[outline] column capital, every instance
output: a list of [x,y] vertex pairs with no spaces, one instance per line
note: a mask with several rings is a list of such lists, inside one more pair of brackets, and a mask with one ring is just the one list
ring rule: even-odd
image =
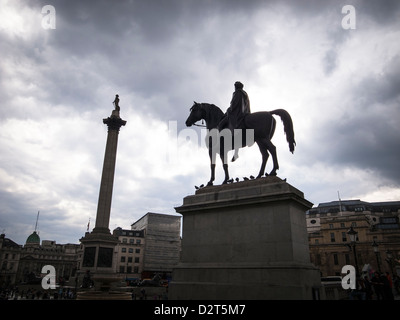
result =
[[121,119],[120,117],[113,114],[110,117],[103,119],[103,123],[107,125],[108,126],[108,130],[112,130],[119,131],[121,126],[125,126],[125,125],[127,121]]

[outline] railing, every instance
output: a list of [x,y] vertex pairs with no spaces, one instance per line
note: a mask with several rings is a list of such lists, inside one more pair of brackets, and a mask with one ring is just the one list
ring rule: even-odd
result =
[[343,289],[341,284],[337,283],[322,283],[321,288],[320,297],[321,295],[321,300],[344,300],[348,299],[348,298],[349,292],[348,294],[347,290]]

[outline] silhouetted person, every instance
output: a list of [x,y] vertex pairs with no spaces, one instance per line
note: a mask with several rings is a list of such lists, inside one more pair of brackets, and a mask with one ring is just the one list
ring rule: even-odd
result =
[[[232,96],[232,99],[230,103],[230,107],[228,108],[224,118],[220,121],[219,127],[220,129],[224,128],[227,124],[233,135],[235,129],[244,129],[244,119],[245,115],[250,113],[250,103],[248,95],[243,89],[244,86],[241,82],[237,81],[234,84],[235,90]],[[238,157],[238,148],[235,148],[235,153],[232,159],[234,162]],[[235,138],[241,138],[241,131],[239,135]]]
[[371,282],[373,286],[374,291],[376,295],[376,299],[379,300],[383,299],[383,283],[380,278],[380,274],[377,272],[375,272],[372,277]]
[[391,286],[390,285],[389,279],[388,279],[387,275],[383,274],[381,274],[380,279],[383,284],[383,298],[386,300],[394,300],[394,298]]

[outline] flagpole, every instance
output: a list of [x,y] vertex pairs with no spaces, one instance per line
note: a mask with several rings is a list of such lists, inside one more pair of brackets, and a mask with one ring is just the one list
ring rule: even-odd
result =
[[40,211],[38,211],[37,216],[35,227],[35,230],[34,230],[36,233],[38,223],[39,215]]

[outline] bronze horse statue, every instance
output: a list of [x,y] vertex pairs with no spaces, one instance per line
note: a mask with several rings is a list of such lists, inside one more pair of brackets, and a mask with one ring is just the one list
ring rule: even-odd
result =
[[[272,155],[273,163],[273,168],[268,175],[275,176],[279,167],[277,157],[276,148],[271,141],[275,131],[276,121],[272,115],[278,115],[283,122],[286,139],[289,145],[289,149],[293,154],[296,143],[294,139],[293,123],[290,115],[286,110],[280,109],[271,111],[255,112],[246,115],[244,119],[244,130],[241,131],[242,137],[239,147],[251,146],[256,141],[262,156],[262,164],[257,178],[261,178],[264,174],[265,167],[269,156],[268,152]],[[208,132],[206,141],[209,151],[211,166],[211,178],[207,186],[213,185],[215,178],[215,153],[219,153],[223,166],[225,177],[223,184],[228,183],[229,179],[228,165],[226,162],[228,151],[233,150],[233,146],[236,146],[235,141],[236,133],[233,135],[229,129],[219,128],[219,124],[224,116],[220,108],[212,104],[195,102],[190,109],[190,113],[185,123],[189,127],[193,125],[200,120],[205,120]],[[245,136],[250,128],[253,139],[246,139]],[[217,133],[218,139],[216,139],[209,133]],[[229,131],[229,135],[224,134],[219,136],[223,131]],[[231,139],[228,144],[224,139]]]

